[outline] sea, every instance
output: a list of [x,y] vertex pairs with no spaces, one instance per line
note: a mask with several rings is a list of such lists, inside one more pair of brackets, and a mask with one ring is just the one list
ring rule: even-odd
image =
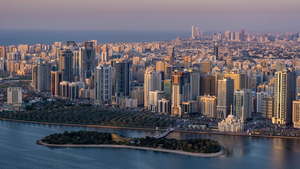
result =
[[166,137],[184,140],[184,139],[201,138],[216,140],[226,148],[226,152],[224,156],[208,158],[188,156],[184,155],[161,152],[156,152],[148,150],[142,150],[115,148],[53,148],[35,144],[37,140],[54,133],[60,133],[66,131],[91,130],[93,131],[117,133],[126,137],[137,137],[154,136],[161,133],[160,131],[135,130],[123,129],[95,128],[51,125],[43,124],[38,124],[4,121],[0,120],[0,168],[7,169],[86,169],[94,168],[107,169],[206,169],[299,169],[300,163],[300,139],[271,138],[221,135],[207,134],[172,132]]
[[145,31],[121,30],[123,31],[117,30],[0,30],[0,46],[4,46],[24,44],[34,45],[39,43],[47,45],[52,45],[56,42],[61,42],[66,43],[66,41],[74,41],[78,43],[87,41],[92,40],[97,40],[101,44],[113,43],[126,42],[124,43],[133,42],[148,42],[165,41],[169,41],[175,39],[180,36],[183,37],[190,37],[190,31]]

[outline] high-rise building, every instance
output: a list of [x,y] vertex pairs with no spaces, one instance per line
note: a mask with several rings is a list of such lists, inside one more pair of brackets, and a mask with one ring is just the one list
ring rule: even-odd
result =
[[156,64],[156,71],[165,71],[165,63],[161,61],[157,61]]
[[272,118],[274,115],[274,97],[270,96],[272,95],[268,95],[262,98],[262,109],[261,113],[263,118],[269,119],[273,119]]
[[140,106],[144,106],[144,92],[142,87],[138,87],[130,91],[130,98],[132,99],[136,99],[137,101],[137,105]]
[[215,43],[214,48],[214,55],[216,56],[216,60],[217,60],[221,59],[219,57],[219,51],[220,53],[219,48],[217,43]]
[[4,46],[0,46],[0,57],[2,58],[6,58],[6,48]]
[[172,97],[172,80],[171,79],[167,79],[165,80],[164,81],[164,98],[171,101]]
[[85,42],[83,47],[79,48],[79,66],[80,70],[79,71],[80,77],[80,81],[84,82],[86,78],[87,78],[91,77],[93,72],[94,72],[95,66],[95,50],[93,46],[93,42]]
[[150,91],[149,94],[149,98],[147,106],[149,111],[154,112],[158,112],[158,100],[161,100],[162,99],[164,95],[163,91],[155,90],[157,91]]
[[64,98],[68,98],[70,96],[69,91],[70,93],[69,86],[69,82],[67,81],[62,81],[64,82],[60,82],[60,96]]
[[157,91],[155,90],[161,91],[163,90],[163,86],[164,74],[162,71],[154,71],[154,69],[152,68],[147,68],[146,72],[145,70],[144,81],[144,106],[147,107],[148,107],[149,93],[151,91]]
[[275,74],[274,105],[274,117],[272,118],[272,122],[278,124],[285,124],[283,125],[290,124],[292,121],[292,103],[296,96],[296,74],[288,69],[285,69],[281,71],[277,71]]
[[63,72],[59,71],[51,71],[51,95],[54,95],[59,96],[60,94],[60,82],[64,81],[63,80]]
[[196,27],[194,26],[192,26],[191,35],[192,39],[195,39],[196,35]]
[[181,106],[182,102],[186,102],[189,101],[190,89],[190,77],[188,72],[180,72],[176,70],[172,73],[172,100],[171,113],[172,115],[181,116],[182,114]]
[[245,30],[243,29],[241,29],[241,41],[245,41]]
[[206,61],[202,62],[202,74],[206,74],[210,72],[211,70],[211,65],[210,61]]
[[245,122],[247,118],[251,118],[252,116],[252,93],[250,89],[242,89],[240,90],[235,90],[234,92],[233,109],[234,117],[235,115],[238,120],[241,120],[241,122]]
[[230,107],[231,107],[233,103],[234,89],[234,80],[229,78],[225,78],[221,80],[218,80],[218,94],[217,99],[218,97],[217,108],[217,118],[226,118],[230,113]]
[[256,111],[258,113],[262,113],[262,102],[263,98],[269,95],[268,93],[264,92],[257,92],[256,95],[257,96],[256,99],[257,102],[256,107],[257,108]]
[[7,104],[17,106],[21,106],[22,104],[22,88],[20,87],[8,87],[7,90]]
[[32,80],[34,89],[39,90],[37,91],[44,92],[51,91],[51,63],[48,63],[42,62],[41,58],[38,62],[38,64],[33,66],[32,71]]
[[293,108],[292,117],[293,115],[292,120],[294,128],[300,128],[300,100],[296,100],[298,101],[293,101]]
[[199,96],[201,97],[200,100],[200,105],[199,103],[200,108],[200,112],[203,116],[204,115],[208,117],[215,118],[217,117],[217,98],[215,96],[205,95],[203,96]]
[[215,89],[216,91],[215,84],[216,86],[215,81],[215,76],[211,75],[204,75],[200,77],[200,95],[206,95],[204,94],[210,95],[214,95],[216,94]]
[[112,69],[115,69],[109,65],[101,65],[95,68],[95,78],[94,82],[95,92],[95,100],[102,101],[106,101],[111,100],[112,92]]
[[126,61],[128,60],[125,60],[121,61],[116,61],[115,66],[115,92],[113,98],[112,96],[112,101],[114,105],[119,106],[121,96],[122,97],[130,96],[129,95],[129,62]]
[[74,81],[73,62],[73,52],[69,49],[64,49],[60,51],[59,56],[59,71],[62,72],[64,77],[63,76],[64,81],[68,81],[70,82]]
[[170,104],[170,100],[168,100],[164,98],[160,99],[162,100],[158,100],[158,113],[166,114],[170,114],[170,106],[171,108]]
[[195,100],[198,98],[196,97],[200,95],[200,73],[196,71],[191,69],[190,71],[189,69],[190,79],[190,99],[188,100]]
[[227,41],[231,40],[231,32],[230,31],[226,31],[225,34],[225,40],[227,40]]
[[[85,83],[83,82],[77,82],[79,81],[70,83],[69,84],[68,88],[69,86],[68,97],[71,99],[78,99],[80,96],[80,92],[83,88],[84,91],[85,87]],[[88,98],[92,98],[90,97],[85,97]],[[68,86],[63,86],[66,87]]]

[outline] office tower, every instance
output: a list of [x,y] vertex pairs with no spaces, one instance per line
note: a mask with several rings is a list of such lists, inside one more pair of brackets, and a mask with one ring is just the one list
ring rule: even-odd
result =
[[171,79],[167,79],[165,80],[164,81],[164,98],[171,101],[172,97],[172,80]]
[[256,107],[257,108],[256,111],[258,113],[262,113],[262,102],[263,98],[269,95],[268,93],[264,92],[257,92],[256,95],[257,96],[256,99],[257,102]]
[[147,105],[149,111],[153,112],[157,112],[158,110],[158,100],[161,100],[163,98],[164,94],[164,92],[162,91],[157,90],[155,91],[150,91],[149,94],[149,99]]
[[80,68],[79,64],[80,66],[79,60],[80,56],[79,58],[79,52],[80,51],[77,50],[73,51],[73,57],[72,61],[73,63],[73,67],[72,65],[74,79],[72,80],[77,81],[79,80],[80,73],[79,72]]
[[6,58],[6,48],[4,46],[0,46],[0,57],[2,58]]
[[200,37],[203,37],[204,35],[203,30],[200,30]]
[[22,88],[20,87],[8,87],[7,90],[7,104],[17,106],[21,106],[22,104]]
[[217,43],[215,43],[214,50],[214,55],[216,56],[216,60],[219,60],[219,48]]
[[230,40],[233,41],[235,40],[235,34],[236,33],[232,32],[230,34]]
[[293,101],[293,108],[292,117],[293,115],[292,120],[294,128],[300,128],[300,102],[298,99],[297,101]]
[[243,29],[241,29],[241,41],[245,41],[245,30]]
[[101,55],[101,61],[104,62],[108,62],[109,61],[108,54],[108,49],[107,45],[103,45],[103,47]]
[[204,75],[200,77],[200,95],[206,95],[204,94],[210,95],[214,95],[216,94],[215,91],[216,90],[215,85],[215,76],[211,75]]
[[196,27],[194,26],[192,26],[191,37],[193,39],[195,39],[196,35]]
[[[68,93],[68,97],[71,99],[78,99],[80,96],[80,90],[85,89],[85,83],[83,82],[71,82],[73,83],[69,83],[69,85],[68,89],[69,89]],[[88,97],[86,98],[90,98],[92,97]],[[68,86],[63,86],[66,87]]]
[[218,80],[218,92],[217,99],[218,97],[217,108],[217,118],[223,119],[227,117],[230,113],[230,107],[231,107],[233,103],[234,87],[234,80],[229,78],[225,78],[221,80]]
[[94,89],[95,87],[95,100],[102,101],[106,101],[111,100],[112,92],[112,69],[115,69],[109,65],[101,65],[96,67],[95,72]]
[[234,37],[235,41],[240,41],[241,37],[241,33],[239,32],[235,32],[235,39]]
[[34,89],[39,91],[42,92],[51,91],[51,63],[48,63],[42,62],[41,58],[38,62],[38,64],[33,66],[32,71],[32,80]]
[[234,117],[235,115],[238,120],[241,120],[242,123],[246,121],[247,118],[251,118],[252,116],[252,93],[250,89],[242,89],[240,90],[235,90],[234,92],[233,109]]
[[225,34],[225,40],[227,40],[227,41],[231,40],[231,32],[230,31],[226,31]]
[[73,52],[69,49],[64,49],[60,51],[59,58],[59,71],[62,72],[63,72],[63,80],[66,81],[72,82],[74,81],[73,62]]
[[182,102],[182,113],[181,113],[183,117],[191,117],[193,115],[197,114],[198,106],[198,102],[194,101],[188,101],[186,102]]
[[115,66],[115,93],[113,98],[113,103],[117,106],[119,106],[121,96],[122,97],[130,96],[129,95],[129,63],[125,60],[123,61],[116,61]]
[[272,119],[272,118],[274,115],[274,97],[270,95],[268,95],[262,98],[262,109],[261,113],[263,118],[268,119]]
[[62,81],[64,82],[60,82],[60,96],[64,98],[70,97],[69,96],[69,82],[67,81]]
[[190,77],[188,72],[180,72],[176,70],[173,72],[172,73],[172,101],[171,114],[173,115],[180,116],[182,115],[181,106],[182,102],[188,101],[190,97],[189,98],[190,90]]
[[156,112],[164,114],[170,114],[170,109],[171,105],[170,104],[170,100],[168,100],[164,98],[160,99],[162,100],[158,100],[158,111]]
[[200,73],[196,71],[190,70],[189,69],[190,79],[190,99],[188,100],[195,100],[198,98],[196,97],[200,95]]
[[63,80],[63,72],[59,71],[51,71],[51,95],[54,95],[59,96],[60,94],[60,82],[64,81]]
[[37,65],[33,65],[32,68],[32,84],[34,89],[37,90],[38,86],[37,88],[38,82],[38,72],[37,74],[38,70],[38,66]]
[[165,63],[161,61],[157,61],[156,64],[156,71],[165,71]]
[[162,71],[154,71],[154,69],[152,68],[147,68],[146,72],[145,70],[144,81],[144,106],[147,107],[148,107],[149,93],[151,91],[157,91],[155,90],[161,91],[163,90],[163,86],[164,74]]
[[274,107],[274,117],[272,118],[272,122],[278,124],[285,124],[283,125],[290,124],[292,121],[292,103],[296,96],[296,74],[287,69],[282,70],[284,71],[279,71],[275,72],[275,78]]
[[140,106],[144,106],[144,92],[142,87],[138,87],[136,88],[131,91],[130,92],[130,98],[133,99],[137,99],[137,105]]
[[200,96],[200,104],[198,104],[200,107],[200,112],[201,114],[206,116],[207,117],[213,118],[217,118],[217,98],[215,96],[205,95],[204,96]]
[[206,74],[210,72],[211,70],[211,65],[210,61],[206,61],[202,62],[202,74]]
[[80,71],[79,69],[80,78],[80,81],[83,82],[86,80],[84,79],[91,77],[93,72],[95,68],[95,50],[92,42],[85,42],[83,47],[79,48],[79,57],[80,57],[79,62],[80,66],[79,64]]

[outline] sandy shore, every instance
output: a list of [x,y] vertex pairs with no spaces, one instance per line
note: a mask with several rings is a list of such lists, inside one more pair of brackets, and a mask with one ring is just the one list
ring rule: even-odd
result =
[[[153,131],[160,131],[165,132],[165,129],[154,129],[146,128],[128,127],[109,126],[90,125],[74,124],[57,123],[43,122],[34,121],[18,120],[14,119],[0,118],[0,120],[7,121],[19,122],[26,123],[40,124],[51,125],[67,126],[80,127],[99,128],[119,129],[130,130],[134,130]],[[189,131],[179,130],[175,130],[172,132],[189,133],[205,134],[218,135],[223,135],[238,136],[255,137],[274,138],[295,139],[300,139],[300,137],[279,136],[275,136],[259,135],[249,135],[245,133],[235,133],[219,132],[215,132],[197,131]]]
[[71,144],[62,144],[64,145],[56,144],[51,144],[45,143],[40,140],[37,140],[37,144],[49,147],[56,147],[75,148],[121,148],[132,149],[145,150],[161,152],[172,153],[183,155],[199,157],[217,157],[225,154],[225,149],[222,145],[221,147],[221,151],[216,153],[195,153],[187,152],[179,150],[172,150],[155,148],[143,147],[131,146],[123,145],[119,145],[99,144],[95,145],[91,144],[89,145]]

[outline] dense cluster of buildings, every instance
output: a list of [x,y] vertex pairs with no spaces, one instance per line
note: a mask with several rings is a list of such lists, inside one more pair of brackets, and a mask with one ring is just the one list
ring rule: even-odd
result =
[[296,127],[300,126],[300,104],[297,93],[300,93],[300,63],[299,56],[300,52],[299,33],[286,33],[270,34],[246,33],[243,29],[239,32],[214,33],[210,36],[204,36],[203,31],[193,25],[191,38],[178,38],[174,40],[165,42],[158,42],[98,44],[96,40],[80,43],[69,41],[65,44],[56,41],[54,45],[25,45],[0,47],[0,69],[21,75],[32,75],[32,87],[37,91],[50,93],[54,97],[59,97],[69,99],[92,99],[95,104],[104,104],[122,108],[131,108],[144,107],[147,111],[155,113],[168,114],[175,116],[188,117],[195,115],[203,115],[210,118],[227,119],[222,122],[224,131],[227,123],[234,126],[230,130],[238,131],[242,129],[240,125],[252,118],[252,114],[260,114],[264,118],[268,119],[277,124],[292,124]]

